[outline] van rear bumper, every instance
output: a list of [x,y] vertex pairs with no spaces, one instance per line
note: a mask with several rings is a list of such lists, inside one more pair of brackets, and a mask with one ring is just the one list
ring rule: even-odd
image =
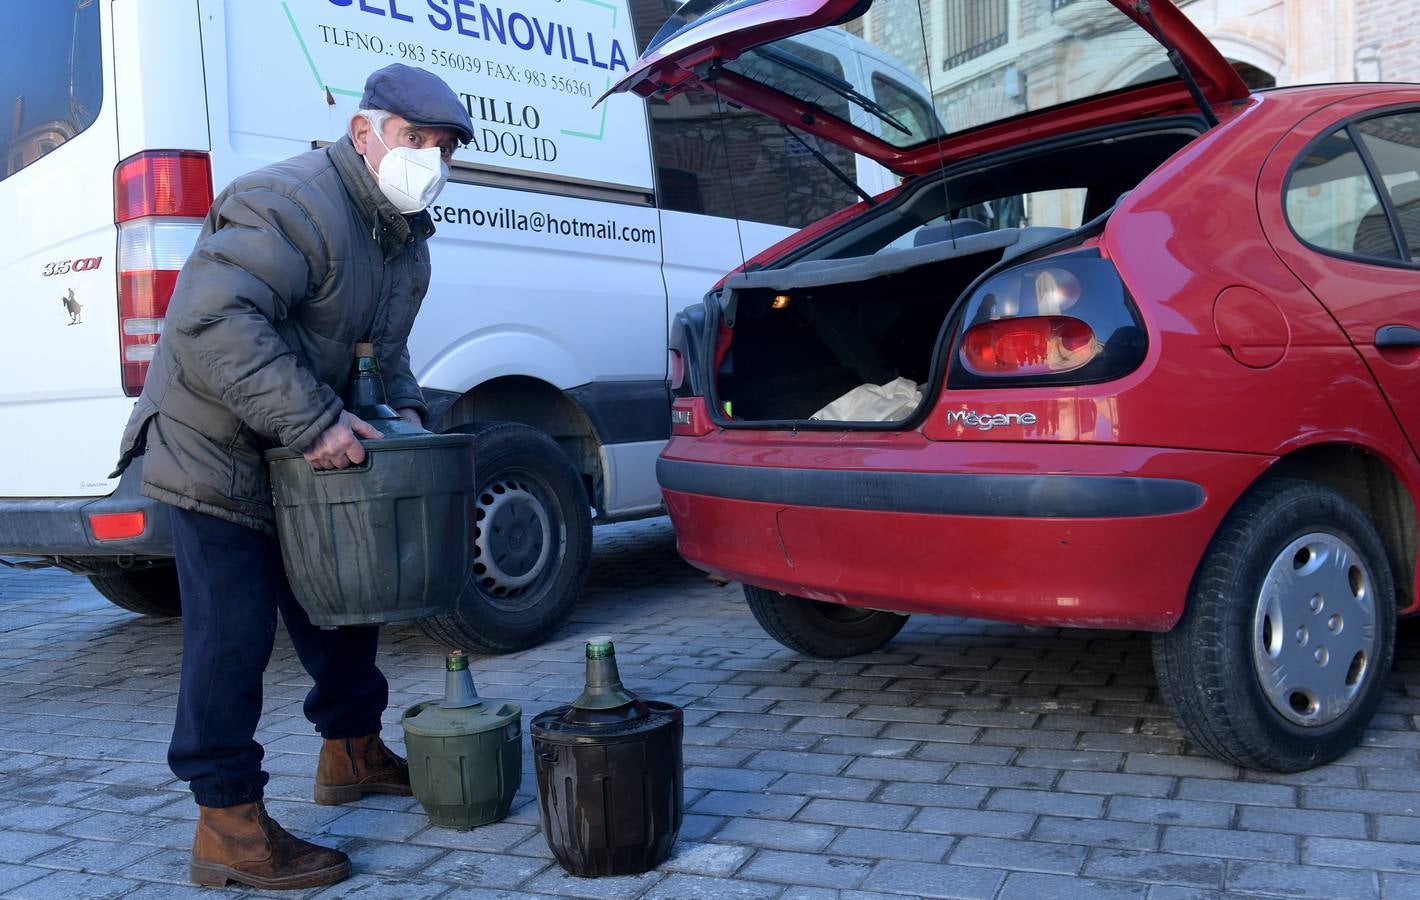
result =
[[[139,494],[141,479],[141,461],[136,461],[123,474],[115,491],[107,496],[92,498],[0,498],[0,557],[84,557],[172,556],[172,546],[168,506]],[[144,530],[135,537],[101,541],[93,535],[89,517],[99,513],[144,513]]]

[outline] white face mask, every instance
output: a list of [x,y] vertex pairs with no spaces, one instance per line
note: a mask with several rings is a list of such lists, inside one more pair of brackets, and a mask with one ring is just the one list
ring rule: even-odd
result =
[[376,177],[381,191],[401,214],[411,214],[424,210],[439,194],[447,181],[448,171],[438,148],[415,149],[407,147],[389,148],[372,124],[371,132],[387,151],[381,161],[377,174],[366,157],[366,165]]

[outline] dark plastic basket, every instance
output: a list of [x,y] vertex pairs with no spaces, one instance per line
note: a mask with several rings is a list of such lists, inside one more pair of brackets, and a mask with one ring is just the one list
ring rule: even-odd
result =
[[294,594],[316,626],[329,627],[395,622],[452,612],[472,569],[471,525],[475,496],[473,436],[424,434],[392,435],[363,443],[368,457],[360,467],[315,471],[302,455],[286,447],[267,451],[283,561]]

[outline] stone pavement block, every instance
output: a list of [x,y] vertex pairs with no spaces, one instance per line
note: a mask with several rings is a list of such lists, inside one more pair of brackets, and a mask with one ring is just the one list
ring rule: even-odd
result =
[[[1302,809],[1273,809],[1255,806],[1240,807],[1238,823],[1240,829],[1294,834],[1349,838],[1366,838],[1368,829],[1365,815],[1357,813]],[[1420,842],[1420,820],[1399,818],[1395,821],[1409,823],[1416,826],[1413,839]],[[1381,840],[1403,840],[1407,838],[1386,837],[1384,823],[1387,817],[1380,817]]]
[[820,797],[843,800],[867,800],[880,787],[881,782],[858,778],[817,775],[801,773],[791,773],[784,776],[770,786],[769,791],[775,793],[783,793],[814,797]]
[[781,895],[784,886],[755,882],[750,882],[739,879],[716,878],[689,874],[673,874],[660,882],[645,896],[646,900],[715,900],[770,900]]
[[1153,885],[1148,888],[1147,900],[1234,900],[1241,895],[1229,894],[1219,891],[1171,885]]
[[1084,868],[1084,875],[1109,879],[1184,885],[1213,889],[1223,887],[1224,864],[1217,860],[1166,853],[1105,849],[1095,849],[1090,852]]
[[893,860],[884,860],[877,864],[863,886],[867,889],[920,897],[941,898],[961,898],[965,900],[988,900],[994,896],[1005,879],[1005,873],[997,870],[975,867]]
[[1124,774],[1116,772],[1065,771],[1056,785],[1060,790],[1076,793],[1096,793],[1111,796],[1123,794],[1144,797],[1167,797],[1173,790],[1177,779],[1169,776]]
[[987,809],[1082,818],[1101,816],[1104,810],[1104,798],[1095,795],[1069,794],[1040,790],[999,789],[987,799]]
[[581,897],[596,900],[603,898],[633,898],[641,896],[662,880],[662,874],[654,871],[634,876],[591,878],[580,878],[569,875],[554,865],[543,873],[524,885],[524,890],[566,897]]
[[5,892],[5,896],[11,896],[8,892],[20,886],[46,876],[50,874],[50,870],[18,865],[0,863],[0,892]]
[[127,784],[111,784],[101,786],[100,790],[86,795],[74,805],[79,807],[103,811],[131,813],[143,813],[171,803],[174,797],[174,792],[161,788]]
[[979,727],[969,726],[928,725],[912,723],[892,723],[882,730],[883,738],[945,743],[959,743],[968,744],[977,740],[983,730]]
[[1307,808],[1414,816],[1420,814],[1420,793],[1358,789],[1322,788],[1301,788],[1301,805]]
[[362,900],[429,900],[452,893],[453,885],[439,881],[403,875],[392,876],[360,871],[358,866],[350,878],[311,895],[322,900],[333,900],[353,897]]
[[934,862],[942,861],[955,842],[954,837],[860,828],[847,828],[829,847],[827,851],[877,859],[895,859]]
[[[748,768],[776,772],[788,772],[818,775],[835,775],[842,771],[854,758],[850,756],[819,753],[796,753],[766,750],[754,754],[745,764]],[[720,784],[714,787],[725,787]]]
[[778,777],[777,773],[751,769],[714,768],[709,767],[686,768],[684,775],[684,783],[687,788],[749,792],[761,791]]
[[664,871],[720,877],[732,876],[755,852],[752,848],[733,846],[722,843],[700,843],[681,839],[676,843],[670,858],[659,867]]
[[493,854],[471,851],[458,851],[447,854],[423,871],[423,876],[472,888],[509,889],[518,887],[535,875],[549,867],[545,859],[505,854]]
[[147,817],[116,813],[96,813],[62,825],[56,829],[63,834],[91,840],[125,842],[172,849],[178,849],[191,846],[193,834],[193,823],[180,820],[162,820],[157,822]]
[[1129,753],[1126,758],[1124,769],[1125,773],[1204,777],[1205,778],[1236,779],[1240,771],[1235,766],[1207,757],[1190,757],[1173,754],[1163,755],[1144,753]]
[[[1384,815],[1376,817],[1377,827],[1377,836],[1379,840],[1416,844],[1420,846],[1420,819],[1405,817]],[[1364,832],[1354,835],[1345,835],[1337,834],[1328,836],[1351,837],[1365,837]],[[1321,830],[1314,830],[1310,833],[1322,835],[1327,833]]]
[[157,850],[115,873],[124,877],[145,882],[165,882],[170,886],[176,884],[190,886],[189,869],[191,854],[190,850]]
[[703,815],[688,813],[683,815],[681,828],[678,834],[680,839],[690,841],[701,841],[718,831],[725,822],[725,818],[721,816]]
[[1228,863],[1226,888],[1231,891],[1245,891],[1266,892],[1296,897],[1324,899],[1376,896],[1378,891],[1378,877],[1374,872],[1345,869],[1260,862],[1235,862]]
[[746,793],[725,791],[711,791],[689,807],[698,814],[736,817],[743,816],[771,819],[788,819],[795,815],[808,801],[807,797],[795,795]]
[[[148,883],[134,892],[124,895],[124,900],[212,900],[212,889],[189,884],[181,885],[157,882],[159,883]],[[301,900],[310,894],[298,892],[290,892],[295,900]]]
[[846,736],[838,737],[824,737],[814,747],[815,751],[878,758],[906,757],[918,746],[914,741],[894,740],[882,738],[866,738]]
[[911,822],[908,827],[911,831],[960,835],[985,835],[1001,837],[1024,837],[1035,824],[1036,817],[1031,814],[977,810],[925,808]]
[[949,784],[932,785],[899,782],[887,785],[876,798],[884,802],[935,807],[954,807],[972,809],[977,809],[989,794],[991,789],[987,787]]
[[1187,777],[1181,779],[1176,796],[1180,799],[1223,802],[1244,805],[1255,805],[1273,808],[1291,808],[1297,806],[1297,789],[1289,786],[1279,785],[1234,782],[1215,779],[1202,779]]
[[495,822],[465,831],[433,825],[408,837],[408,842],[426,846],[441,847],[452,850],[484,850],[495,854],[540,833],[540,829],[530,825],[515,825],[509,822]]
[[954,864],[983,866],[1010,870],[1062,874],[1077,874],[1082,867],[1086,853],[1086,848],[1061,844],[1046,844],[1031,841],[972,836],[961,839],[948,860]]
[[978,744],[940,743],[925,743],[913,754],[913,758],[947,762],[955,762],[1001,766],[1008,765],[1018,752],[1016,748]]
[[1044,816],[1039,819],[1031,836],[1032,840],[1139,850],[1153,850],[1159,847],[1159,827],[1141,823],[1093,819],[1064,818]]
[[868,875],[872,867],[871,862],[860,858],[820,854],[811,854],[766,850],[761,852],[739,873],[742,878],[779,882],[790,884],[836,888],[852,888],[858,886]]
[[419,875],[448,852],[443,848],[420,846],[404,842],[378,841],[365,838],[348,838],[338,842],[324,841],[348,854],[356,871],[380,875]]
[[738,767],[752,764],[752,757],[757,756],[752,750],[741,748],[710,746],[683,745],[683,762],[687,767],[698,766]]
[[1117,796],[1110,798],[1107,815],[1110,819],[1163,824],[1189,825],[1203,827],[1229,827],[1235,815],[1235,807],[1227,804],[1194,801]]
[[1298,862],[1298,840],[1295,836],[1269,833],[1252,833],[1243,831],[1185,826],[1170,826],[1165,829],[1161,846],[1163,851],[1220,858],[1245,859],[1278,862]]
[[999,787],[1050,789],[1054,785],[1059,775],[1057,771],[1045,769],[1032,769],[963,763],[955,766],[946,779],[947,783]]
[[996,900],[1078,900],[1143,900],[1147,889],[1143,886],[1122,882],[1057,875],[1028,873],[1012,873],[1008,877]]
[[1420,848],[1413,844],[1317,837],[1303,838],[1301,859],[1305,864],[1389,871],[1420,875]]
[[1391,873],[1382,873],[1380,877],[1382,896],[1389,900],[1420,900],[1420,876]]
[[715,836],[716,840],[771,849],[802,851],[816,851],[826,848],[839,832],[837,827],[807,823],[747,818],[730,818]]
[[858,778],[868,778],[902,782],[923,782],[935,784],[943,781],[951,767],[947,764],[907,759],[887,759],[867,758],[854,761],[844,771],[845,775]]
[[887,726],[882,722],[843,718],[839,719],[829,718],[805,717],[792,724],[788,730],[792,733],[870,737],[881,734]]
[[796,820],[830,824],[876,828],[902,828],[917,812],[917,807],[882,803],[872,803],[826,799],[812,799],[796,816]]
[[89,840],[76,841],[31,858],[26,864],[40,867],[106,874],[111,874],[155,852],[155,848],[150,846]]
[[406,813],[375,809],[354,809],[327,824],[324,830],[331,834],[387,841],[404,841],[429,825],[427,817],[422,814]]
[[79,897],[85,900],[103,900],[120,897],[140,887],[140,883],[129,879],[107,875],[57,871],[9,890],[6,896],[18,900],[72,900]]
[[0,863],[11,864],[18,864],[40,855],[53,851],[70,843],[73,839],[64,835],[42,834],[15,830],[5,832],[0,839]]

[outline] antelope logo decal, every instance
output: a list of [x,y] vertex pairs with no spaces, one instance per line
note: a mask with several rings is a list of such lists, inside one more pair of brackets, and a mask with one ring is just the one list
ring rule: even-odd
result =
[[69,288],[66,295],[61,298],[62,303],[69,316],[69,325],[82,324],[82,305],[76,300],[74,290]]

